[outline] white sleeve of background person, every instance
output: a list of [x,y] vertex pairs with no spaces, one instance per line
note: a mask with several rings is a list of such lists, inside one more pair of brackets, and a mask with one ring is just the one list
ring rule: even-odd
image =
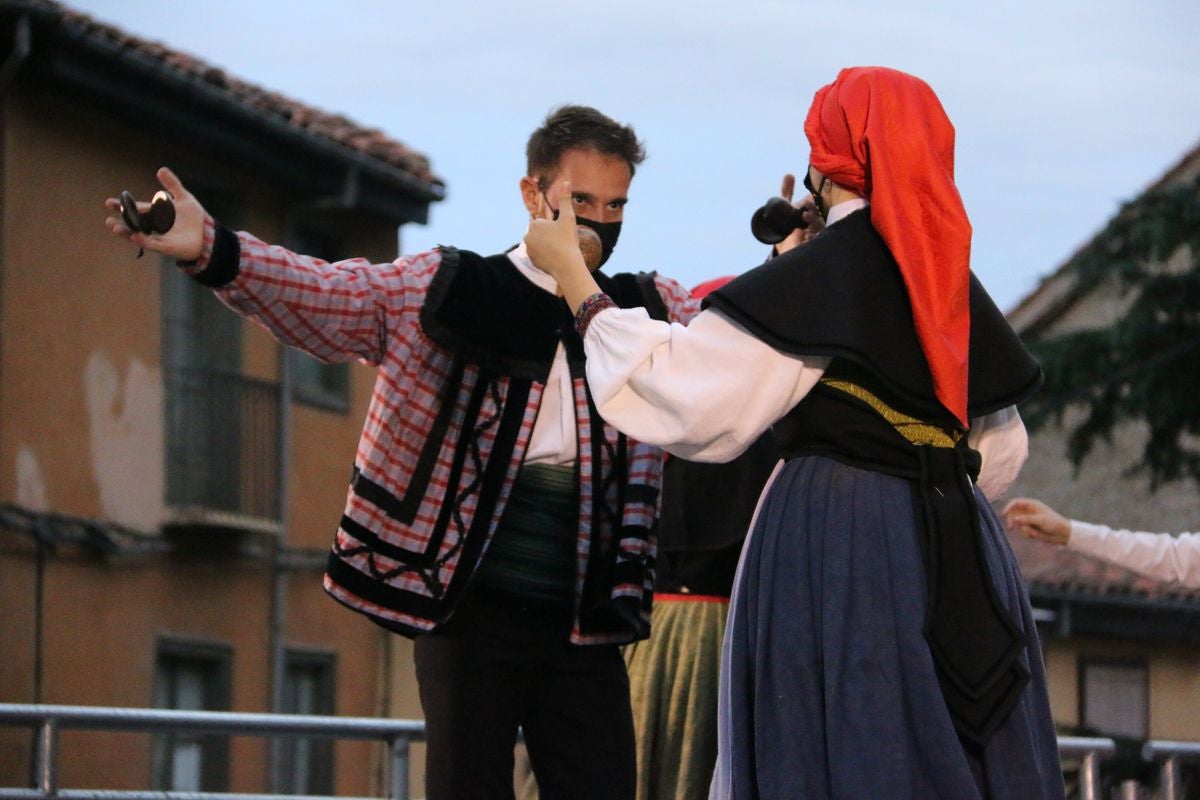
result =
[[1072,549],[1118,565],[1158,580],[1178,583],[1190,589],[1200,588],[1200,533],[1183,533],[1177,536],[1166,533],[1141,532],[1125,530],[1115,530],[1103,525],[1072,520],[1068,546]]
[[611,424],[635,439],[661,446],[677,456],[698,461],[729,461],[741,453],[775,422],[799,402],[820,379],[829,359],[785,355],[759,340],[715,310],[704,311],[686,326],[651,319],[644,309],[607,309],[600,312],[590,323],[585,338],[587,379],[600,414]]

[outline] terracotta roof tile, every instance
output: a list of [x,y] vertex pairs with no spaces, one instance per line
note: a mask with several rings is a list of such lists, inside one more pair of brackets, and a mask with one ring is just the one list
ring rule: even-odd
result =
[[277,117],[296,127],[335,142],[404,171],[423,182],[439,187],[444,185],[443,180],[432,172],[428,158],[377,129],[363,127],[342,115],[328,113],[285,96],[233,77],[222,69],[191,55],[168,47],[161,43],[143,39],[50,0],[40,0],[36,5],[61,16],[63,23],[76,29],[83,35],[104,40],[123,49],[160,63],[163,69],[192,77],[227,93],[239,103]]

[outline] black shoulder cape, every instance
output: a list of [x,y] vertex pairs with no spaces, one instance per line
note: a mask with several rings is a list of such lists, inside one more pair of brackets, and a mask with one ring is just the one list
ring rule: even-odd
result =
[[[914,328],[911,308],[899,268],[887,247],[870,222],[869,208],[850,215],[809,242],[744,274],[707,297],[705,305],[716,308],[775,349],[795,355],[826,356],[847,359],[875,376],[885,390],[906,410],[932,421],[944,421],[949,413],[936,401],[931,377]],[[970,276],[970,319],[968,415],[976,418],[1021,401],[1040,385],[1043,373],[975,276]]]

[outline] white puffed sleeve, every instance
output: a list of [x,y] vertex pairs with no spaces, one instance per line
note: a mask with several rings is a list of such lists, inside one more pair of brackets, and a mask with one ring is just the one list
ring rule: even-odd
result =
[[758,339],[714,309],[703,311],[687,327],[650,319],[644,309],[609,309],[599,312],[589,324],[584,338],[588,381],[601,416],[629,436],[659,446],[680,457],[700,461],[727,461],[737,456],[802,399],[819,380],[830,359],[821,357],[799,357],[781,353]]
[[968,445],[982,454],[982,466],[977,484],[987,498],[993,503],[1005,494],[1015,480],[1028,456],[1028,437],[1027,432],[1015,406],[1011,406],[973,420],[968,435]]

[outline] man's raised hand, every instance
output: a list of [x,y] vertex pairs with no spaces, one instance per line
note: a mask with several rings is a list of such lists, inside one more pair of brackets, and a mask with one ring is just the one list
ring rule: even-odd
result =
[[[196,199],[186,189],[176,175],[169,168],[163,167],[157,171],[156,176],[162,186],[172,195],[175,208],[175,222],[168,231],[161,234],[130,231],[126,226],[120,212],[121,204],[119,199],[109,197],[104,204],[110,213],[105,222],[106,227],[115,235],[126,239],[141,248],[166,255],[178,261],[195,261],[202,253],[204,225],[206,212]],[[147,214],[151,205],[145,202],[137,202],[138,213]]]
[[801,209],[806,223],[806,227],[794,229],[789,236],[775,245],[775,254],[782,254],[814,238],[824,227],[824,221],[816,211],[812,196],[806,192],[799,202],[793,202],[796,180],[794,174],[786,173],[783,177],[781,183],[780,196],[797,208]]
[[[587,271],[579,246],[576,231],[576,222],[569,180],[562,180],[550,190],[554,198],[539,197],[535,218],[531,220],[524,240],[528,254],[535,266],[553,276],[561,285],[563,275],[574,269],[581,269],[586,275]],[[555,209],[559,213],[555,220]],[[551,200],[557,208],[553,208]]]

